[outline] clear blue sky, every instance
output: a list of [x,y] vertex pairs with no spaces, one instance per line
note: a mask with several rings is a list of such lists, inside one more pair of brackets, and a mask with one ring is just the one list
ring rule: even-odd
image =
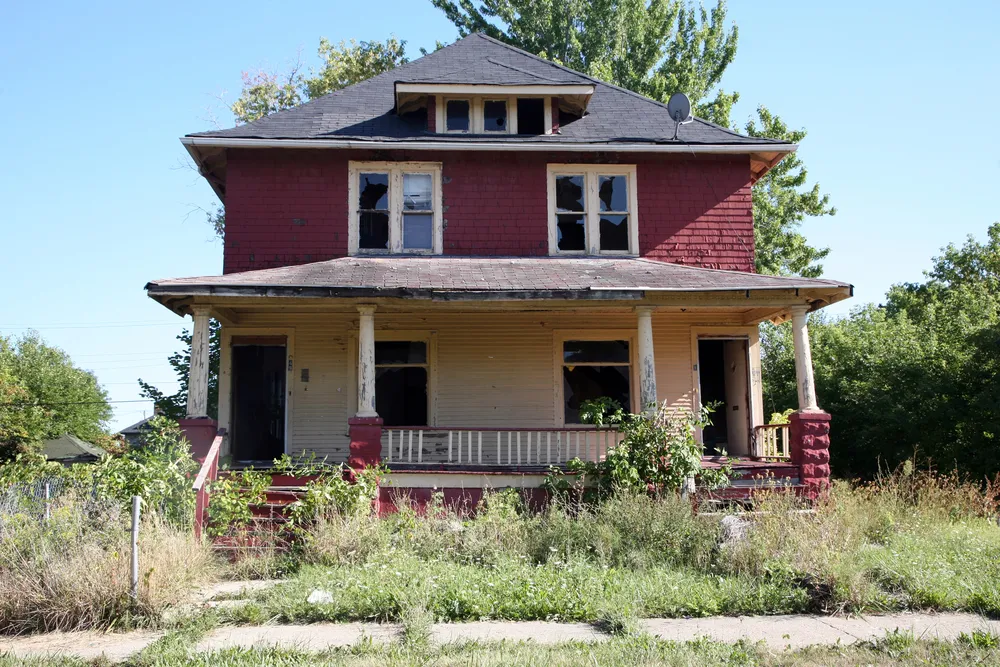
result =
[[[284,11],[279,3],[248,0],[240,3],[6,2],[0,9],[0,118],[2,122],[0,197],[0,334],[20,333],[31,326],[97,374],[116,402],[138,399],[136,380],[173,381],[166,359],[184,322],[144,296],[143,285],[152,278],[219,273],[222,249],[197,209],[215,204],[210,188],[189,169],[178,136],[232,121],[219,95],[231,101],[239,90],[241,70],[287,66],[300,52],[305,65],[315,64],[317,39],[382,39],[393,33],[406,41],[410,57],[457,34],[440,13],[423,0],[303,1]],[[1000,51],[997,47],[998,2],[824,2],[731,0],[730,19],[740,27],[740,49],[723,85],[742,94],[733,119],[744,120],[761,103],[810,133],[800,149],[812,180],[818,180],[839,210],[837,216],[807,223],[803,229],[811,242],[832,248],[825,275],[856,284],[856,298],[836,310],[880,299],[891,283],[918,280],[940,247],[972,234],[982,237],[988,224],[1000,218],[1000,85]],[[121,427],[150,413],[150,403],[117,403],[113,426]]]

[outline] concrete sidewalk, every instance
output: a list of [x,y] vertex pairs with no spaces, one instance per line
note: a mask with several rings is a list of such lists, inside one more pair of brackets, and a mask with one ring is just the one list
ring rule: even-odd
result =
[[[984,630],[1000,635],[1000,622],[965,613],[905,613],[901,614],[855,618],[819,616],[714,617],[690,619],[644,619],[639,622],[641,630],[664,639],[683,641],[706,637],[725,642],[742,640],[760,641],[777,650],[820,644],[847,644],[884,637],[891,630],[911,631],[919,639],[954,639],[963,633]],[[350,646],[364,639],[386,644],[399,639],[402,626],[391,624],[362,623],[321,623],[310,625],[236,626],[220,627],[208,633],[194,648],[197,653],[237,647],[276,646],[312,651]],[[6,652],[18,657],[53,655],[69,655],[91,660],[103,655],[112,660],[122,660],[146,647],[161,637],[163,633],[141,632],[110,634],[75,632],[0,639],[0,655]],[[435,624],[432,630],[432,641],[439,643],[471,641],[531,641],[550,644],[568,641],[604,641],[610,637],[591,625],[575,623],[489,621],[482,622]]]

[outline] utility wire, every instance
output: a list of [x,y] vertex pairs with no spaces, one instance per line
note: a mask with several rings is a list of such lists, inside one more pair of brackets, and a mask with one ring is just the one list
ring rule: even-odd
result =
[[12,407],[16,408],[39,407],[48,407],[68,405],[99,405],[110,404],[133,403],[142,403],[153,402],[155,399],[138,399],[134,400],[89,401],[67,402],[41,402],[37,403],[23,402],[16,402],[0,403],[0,407]]

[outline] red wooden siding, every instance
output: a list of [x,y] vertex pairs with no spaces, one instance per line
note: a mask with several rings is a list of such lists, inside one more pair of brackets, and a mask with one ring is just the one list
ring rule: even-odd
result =
[[753,236],[749,160],[744,156],[700,157],[603,153],[599,155],[496,152],[393,152],[316,150],[231,150],[228,159],[224,273],[319,261],[347,254],[347,161],[352,160],[440,161],[443,165],[444,253],[453,255],[542,256],[547,254],[546,164],[564,162],[615,162],[638,165],[639,242],[641,255],[651,259],[742,271],[753,271]]

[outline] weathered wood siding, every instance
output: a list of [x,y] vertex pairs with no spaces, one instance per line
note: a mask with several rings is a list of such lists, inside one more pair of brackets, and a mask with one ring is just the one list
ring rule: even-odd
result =
[[[636,321],[635,313],[525,312],[481,313],[393,313],[375,312],[376,340],[412,335],[430,340],[431,425],[462,427],[550,427],[563,425],[557,399],[561,377],[558,339],[614,331],[631,337],[634,364]],[[287,329],[294,331],[289,390],[288,451],[311,450],[336,462],[347,459],[347,420],[356,410],[357,313],[260,313],[241,315],[239,326],[224,328],[224,341],[244,331]],[[696,379],[691,338],[704,327],[725,327],[726,333],[756,335],[756,328],[740,325],[738,315],[713,314],[653,313],[653,323],[658,399],[678,408],[692,408],[696,399]],[[220,420],[227,427],[226,401],[221,401]],[[636,372],[633,368],[633,396],[637,398]],[[223,363],[222,392],[228,387]],[[751,365],[760,363],[751,353]],[[303,371],[308,369],[308,381],[304,381]],[[759,393],[759,382],[752,391]]]

